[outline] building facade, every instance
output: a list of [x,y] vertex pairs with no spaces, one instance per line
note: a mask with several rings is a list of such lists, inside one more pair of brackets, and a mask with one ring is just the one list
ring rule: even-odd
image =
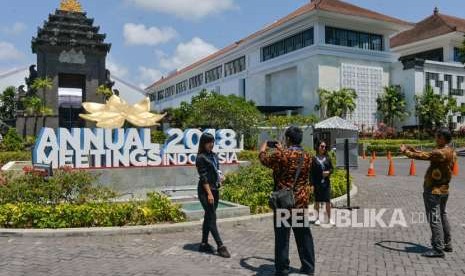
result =
[[[383,88],[391,84],[400,85],[411,98],[427,84],[437,80],[438,91],[462,88],[459,76],[465,72],[461,64],[452,62],[454,49],[460,34],[455,34],[454,38],[447,42],[440,36],[438,42],[443,42],[443,58],[432,62],[427,55],[423,60],[424,76],[419,76],[417,71],[413,72],[408,65],[422,56],[414,56],[430,50],[428,46],[421,47],[421,39],[413,41],[401,40],[397,44],[395,38],[409,37],[408,32],[418,27],[418,25],[352,5],[346,2],[337,0],[314,0],[289,15],[257,32],[185,68],[168,75],[146,89],[155,110],[179,106],[182,101],[188,102],[203,89],[223,94],[234,94],[253,101],[263,113],[294,113],[305,114],[316,113],[315,106],[319,104],[318,89],[337,90],[343,88],[354,88],[358,96],[356,109],[350,116],[350,120],[361,128],[375,127],[377,123],[376,108],[376,99],[383,92]],[[457,78],[448,86],[439,80],[451,74]],[[406,124],[411,125],[415,124],[415,118],[408,118]],[[418,78],[424,78],[421,84]],[[409,100],[410,108],[413,101]],[[427,72],[440,74],[426,74]]]

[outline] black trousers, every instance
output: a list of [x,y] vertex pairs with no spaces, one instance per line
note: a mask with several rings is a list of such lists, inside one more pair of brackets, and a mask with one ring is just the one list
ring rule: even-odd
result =
[[[277,228],[276,215],[276,211],[274,215],[275,249],[275,263],[276,275],[286,274],[289,273],[289,266],[290,262],[289,257],[289,247],[291,228],[292,228],[294,234],[301,263],[301,272],[307,274],[314,273],[315,269],[315,258],[313,237],[309,227],[286,227],[284,224]],[[292,215],[288,220],[288,224],[292,226]]]
[[198,191],[198,197],[203,208],[205,212],[202,230],[202,243],[208,243],[208,239],[209,233],[211,233],[218,247],[222,246],[223,244],[219,234],[216,221],[217,219],[216,214],[216,210],[218,206],[219,200],[219,194],[218,190],[211,190],[214,198],[214,204],[208,204],[208,198],[207,194],[202,186],[199,186]]
[[423,195],[427,218],[430,225],[431,230],[432,234],[432,247],[438,250],[443,250],[445,245],[450,244],[451,240],[450,227],[447,216],[446,207],[448,199],[448,195],[435,195],[428,191],[425,191]]

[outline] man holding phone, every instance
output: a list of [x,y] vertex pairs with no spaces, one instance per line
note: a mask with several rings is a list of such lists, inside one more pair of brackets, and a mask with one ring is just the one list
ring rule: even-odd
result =
[[[304,210],[308,208],[311,189],[311,185],[309,179],[309,175],[312,159],[309,153],[305,152],[301,145],[303,134],[302,129],[292,126],[286,130],[285,135],[287,148],[285,150],[282,145],[275,141],[270,141],[263,143],[260,149],[259,159],[263,165],[272,169],[275,187],[274,191],[289,189],[293,191],[295,200],[295,205],[293,209],[300,209]],[[314,275],[315,267],[315,259],[313,238],[309,227],[296,227],[292,226],[292,215],[288,220],[290,227],[283,225],[278,226],[276,220],[277,213],[274,209],[275,254],[275,261],[276,275],[282,276],[289,275],[289,241],[291,227],[293,231],[297,245],[299,255],[302,265],[300,272],[305,275]],[[269,151],[270,147],[274,149],[272,152]]]

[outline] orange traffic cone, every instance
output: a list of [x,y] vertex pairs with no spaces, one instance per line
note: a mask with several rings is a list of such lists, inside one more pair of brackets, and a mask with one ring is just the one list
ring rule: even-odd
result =
[[374,167],[374,163],[373,159],[370,159],[370,164],[367,175],[369,177],[375,177],[376,175],[376,173]]
[[389,163],[388,176],[395,176],[395,171],[393,159],[391,159]]
[[453,170],[452,171],[454,176],[458,176],[459,174],[459,166],[457,161],[454,161],[453,168]]
[[372,160],[376,160],[376,155],[375,151],[372,151],[372,158],[371,156]]
[[411,160],[410,169],[409,176],[416,176],[416,166],[414,161],[413,159]]
[[390,160],[392,159],[392,156],[390,151],[388,151],[387,154],[387,159]]

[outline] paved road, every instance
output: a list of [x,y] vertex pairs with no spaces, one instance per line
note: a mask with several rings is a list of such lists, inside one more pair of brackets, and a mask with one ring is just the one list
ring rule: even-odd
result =
[[[258,223],[249,223],[233,227],[221,227],[223,238],[233,255],[231,259],[224,259],[211,255],[196,253],[196,243],[200,237],[200,231],[167,234],[118,236],[112,237],[25,238],[14,238],[0,237],[0,275],[158,275],[273,275],[273,235],[270,220]],[[353,173],[359,189],[359,194],[354,198],[353,203],[363,208],[389,208],[384,217],[390,219],[393,208],[400,208],[409,224],[407,228],[399,226],[392,228],[338,228],[326,229],[319,227],[312,227],[316,244],[317,266],[317,275],[370,275],[465,275],[465,229],[462,225],[465,217],[465,173],[454,179],[449,204],[449,211],[453,234],[455,251],[442,260],[422,258],[419,254],[429,245],[430,233],[427,223],[412,224],[412,214],[419,214],[424,210],[421,195],[421,177],[407,177],[409,160],[396,160],[397,177],[380,176],[370,179],[366,177],[367,162],[363,161],[360,170]],[[377,175],[386,175],[386,158],[380,158],[376,163]],[[296,252],[295,243],[291,243],[291,265],[297,269],[300,265]],[[427,163],[417,163],[419,176],[423,174]],[[461,168],[465,168],[465,159],[461,159]]]

